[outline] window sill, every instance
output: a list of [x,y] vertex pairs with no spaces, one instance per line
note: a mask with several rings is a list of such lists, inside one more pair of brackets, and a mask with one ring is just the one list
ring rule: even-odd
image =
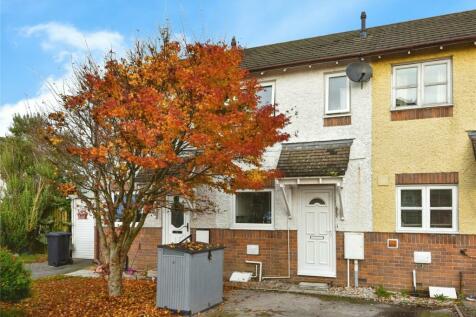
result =
[[350,116],[350,110],[344,110],[346,111],[332,112],[328,112],[324,113],[324,118],[337,117]]
[[273,224],[269,225],[249,224],[232,224],[230,227],[231,230],[265,230],[270,231],[275,230],[274,226]]
[[349,116],[352,114],[348,111],[344,112],[334,113],[328,113],[324,114],[323,118],[327,118],[344,117]]
[[434,104],[418,106],[412,106],[396,107],[392,107],[391,110],[393,112],[403,111],[407,110],[411,110],[424,109],[430,108],[449,107],[453,107],[453,104],[449,103],[447,104]]
[[430,234],[459,234],[459,231],[453,229],[447,230],[435,230],[423,229],[417,230],[401,229],[397,229],[396,232],[399,233],[411,233]]
[[[122,221],[115,221],[114,223],[116,228],[122,227],[123,223]],[[130,225],[132,228],[133,224],[135,228],[138,224],[138,222],[133,222],[135,223],[131,223]]]

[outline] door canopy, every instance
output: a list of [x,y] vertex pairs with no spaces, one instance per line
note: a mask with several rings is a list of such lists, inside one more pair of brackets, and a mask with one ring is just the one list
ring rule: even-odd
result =
[[347,169],[352,141],[353,140],[336,140],[334,141],[325,141],[294,143],[285,143],[282,148],[277,167],[283,174],[283,177],[314,177],[331,176],[335,177],[344,175]]

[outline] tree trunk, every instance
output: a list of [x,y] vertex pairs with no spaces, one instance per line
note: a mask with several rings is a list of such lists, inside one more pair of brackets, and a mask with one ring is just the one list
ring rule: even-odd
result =
[[122,276],[124,267],[123,264],[123,260],[120,255],[120,251],[116,250],[110,250],[109,266],[108,289],[109,296],[114,297],[122,295]]

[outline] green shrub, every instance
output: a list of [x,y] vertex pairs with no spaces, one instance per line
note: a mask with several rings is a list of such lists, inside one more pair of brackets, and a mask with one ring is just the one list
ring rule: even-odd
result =
[[375,294],[380,298],[387,298],[391,296],[392,294],[388,291],[381,285],[375,289]]
[[435,295],[434,298],[439,301],[445,301],[449,299],[448,297],[442,294],[437,294],[439,295]]
[[31,280],[30,272],[24,269],[22,262],[14,257],[7,249],[0,249],[0,300],[5,301],[15,301],[30,296]]

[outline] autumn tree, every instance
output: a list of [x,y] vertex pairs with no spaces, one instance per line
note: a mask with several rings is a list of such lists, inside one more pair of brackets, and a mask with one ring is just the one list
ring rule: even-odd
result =
[[[257,107],[257,94],[259,86],[240,65],[243,53],[242,49],[222,43],[196,43],[187,45],[176,42],[161,41],[157,45],[152,42],[138,43],[125,58],[118,58],[113,54],[107,55],[103,68],[92,60],[77,69],[69,93],[59,94],[60,106],[49,117],[47,136],[55,164],[65,173],[70,182],[62,187],[67,192],[74,193],[83,201],[94,216],[99,233],[100,251],[109,269],[108,286],[110,296],[119,296],[122,290],[122,274],[127,253],[150,212],[166,205],[167,197],[178,196],[193,202],[204,198],[197,196],[195,189],[203,187],[230,192],[243,188],[260,188],[266,180],[275,175],[275,171],[264,170],[261,163],[262,155],[267,147],[289,138],[281,129],[288,123],[287,115],[275,113],[272,105]],[[121,225],[116,225],[117,212],[121,206],[122,211]]]

